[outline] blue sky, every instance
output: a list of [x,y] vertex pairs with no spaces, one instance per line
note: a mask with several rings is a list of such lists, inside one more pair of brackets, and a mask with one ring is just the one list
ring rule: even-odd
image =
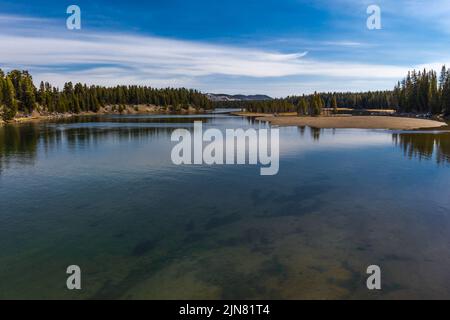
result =
[[[246,94],[265,93],[276,97],[318,91],[355,91],[389,89],[411,68],[437,68],[444,63],[450,64],[450,0],[381,0],[377,1],[355,0],[275,0],[181,1],[177,0],[129,1],[0,1],[0,67],[6,70],[17,68],[31,70],[36,82],[47,80],[59,86],[68,80],[105,85],[128,84],[143,84],[159,87],[173,86],[197,88],[205,92],[242,93]],[[72,4],[79,5],[82,13],[82,30],[67,30],[65,22],[67,17],[66,8]],[[367,6],[377,4],[381,7],[382,30],[367,30]]]

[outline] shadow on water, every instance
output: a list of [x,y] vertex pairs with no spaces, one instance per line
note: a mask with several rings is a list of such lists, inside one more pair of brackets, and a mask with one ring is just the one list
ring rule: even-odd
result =
[[[320,136],[322,132],[322,129],[313,127],[308,127],[309,129],[311,138],[315,141],[317,142],[320,140]],[[297,129],[299,134],[302,138],[305,137],[306,129],[307,127],[305,126],[298,126]]]
[[320,139],[321,129],[312,127],[310,128],[311,132],[311,136],[312,136],[314,141],[319,141]]
[[33,164],[37,151],[37,147],[40,137],[39,131],[34,125],[18,126],[12,126],[8,125],[0,128],[0,174],[3,167],[8,165],[12,160],[22,164]]
[[[65,144],[70,148],[93,145],[114,139],[121,141],[144,139],[151,137],[169,137],[175,128],[163,124],[172,124],[189,125],[196,121],[201,121],[205,123],[211,122],[214,118],[206,116],[179,117],[161,116],[116,116],[90,116],[70,118],[51,123],[31,123],[19,125],[7,125],[0,128],[0,172],[13,161],[22,165],[33,165],[39,149],[47,151]],[[409,133],[393,133],[392,138],[394,143],[408,159],[430,160],[434,158],[438,164],[450,163],[450,132],[433,133],[421,132]],[[319,142],[323,129],[309,127],[309,134],[313,141]],[[298,130],[300,137],[304,138],[307,127],[299,126]],[[251,125],[259,124],[255,119],[247,118],[247,122]],[[335,129],[331,132],[335,135]]]
[[450,163],[450,133],[394,133],[392,137],[395,145],[399,147],[407,158],[411,159],[415,158],[421,160],[431,160],[435,157],[437,164]]
[[58,120],[58,123],[62,124],[85,123],[101,123],[145,124],[155,124],[162,123],[166,124],[187,123],[191,123],[195,121],[201,121],[205,123],[210,121],[216,117],[220,117],[220,115],[216,116],[209,115],[103,115],[99,116],[80,116]]
[[138,127],[109,127],[105,128],[87,127],[83,127],[60,129],[49,126],[41,126],[37,124],[27,124],[19,126],[9,125],[0,128],[0,172],[3,167],[7,167],[12,161],[22,165],[33,165],[39,148],[45,151],[48,151],[67,143],[69,148],[75,148],[92,144],[93,145],[114,139],[125,140],[133,140],[155,136],[170,136],[173,130],[172,128]]
[[[421,131],[418,132],[393,133],[392,138],[394,145],[398,147],[403,153],[405,157],[409,159],[430,160],[435,159],[438,164],[450,163],[450,132],[446,131],[434,132]],[[322,134],[324,134],[325,130],[319,128],[300,126],[296,127],[301,138],[304,138],[306,133],[306,129],[309,128],[309,135],[314,142],[319,142]],[[336,129],[332,129],[329,133],[336,134]]]
[[125,141],[135,141],[140,139],[168,137],[172,134],[174,127],[157,124],[191,124],[195,121],[209,122],[212,118],[204,117],[177,118],[157,117],[98,116],[85,116],[59,120],[55,122],[28,123],[17,125],[7,125],[0,127],[0,172],[12,162],[22,165],[34,165],[39,149],[46,152],[65,145],[70,149],[94,145],[112,140]]

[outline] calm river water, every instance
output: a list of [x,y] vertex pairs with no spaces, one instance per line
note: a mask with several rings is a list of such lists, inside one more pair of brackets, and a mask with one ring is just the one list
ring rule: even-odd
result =
[[[277,176],[260,176],[259,166],[174,166],[171,161],[171,132],[177,128],[192,128],[194,120],[202,120],[205,128],[266,128],[265,124],[226,115],[190,116],[91,116],[58,122],[26,124],[0,128],[0,298],[85,299],[339,299],[450,298],[450,132],[395,132],[383,130],[322,130],[292,127],[280,128],[280,170]],[[66,267],[79,264],[82,271],[82,291],[66,290]],[[382,291],[372,292],[366,289],[367,267],[374,264],[382,268]]]

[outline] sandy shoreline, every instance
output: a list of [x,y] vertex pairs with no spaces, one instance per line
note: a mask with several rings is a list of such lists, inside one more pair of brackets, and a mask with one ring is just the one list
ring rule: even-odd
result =
[[[379,129],[406,130],[424,129],[441,128],[449,125],[446,123],[433,120],[403,117],[383,116],[345,116],[323,117],[300,117],[290,114],[286,114],[275,117],[276,116],[260,113],[251,113],[239,112],[232,115],[240,116],[253,117],[260,121],[270,122],[272,124],[280,126],[306,126],[324,129],[328,128]],[[97,113],[91,112],[87,112],[76,114],[69,113],[61,114],[40,114],[36,113],[32,115],[24,117],[17,117],[12,120],[7,122],[13,124],[40,121],[48,121],[62,119],[67,119],[72,117],[81,116],[109,115],[120,114],[171,114],[161,108],[152,106],[153,107],[127,108],[121,113],[115,112],[108,108],[103,109]],[[178,113],[183,114],[199,113],[192,110]],[[0,119],[0,126],[7,123]]]
[[257,120],[269,122],[272,124],[280,126],[308,126],[322,129],[329,128],[380,129],[405,130],[439,128],[447,126],[446,122],[441,122],[433,120],[412,118],[384,116],[372,116],[322,117],[301,117],[293,116],[277,117],[264,115],[266,116],[257,116]]
[[[121,111],[123,112],[118,112],[117,107],[109,106],[100,109],[99,112],[82,112],[77,114],[75,113],[55,113],[49,114],[45,113],[33,112],[33,114],[25,116],[17,116],[13,119],[6,122],[0,119],[0,126],[1,126],[7,123],[10,124],[16,124],[34,122],[67,119],[74,117],[81,116],[115,115],[146,114],[172,114],[166,108],[155,106],[140,105],[136,106],[127,106]],[[184,109],[176,114],[194,114],[199,112],[193,108]]]

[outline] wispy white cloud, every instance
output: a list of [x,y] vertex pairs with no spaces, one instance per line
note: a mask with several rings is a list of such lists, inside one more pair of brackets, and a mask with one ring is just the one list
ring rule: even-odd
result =
[[43,18],[38,17],[24,16],[19,15],[3,14],[0,13],[0,24],[5,25],[5,24],[14,23],[25,23],[29,22],[40,23],[44,22],[49,23],[51,20]]
[[[260,79],[267,79],[265,92],[274,94],[293,93],[291,88],[282,88],[277,79],[293,77],[314,77],[318,88],[301,84],[303,91],[332,90],[346,86],[353,90],[353,84],[376,84],[376,88],[381,87],[388,88],[397,80],[403,77],[411,67],[374,63],[359,63],[355,61],[339,61],[316,57],[312,54],[307,52],[286,53],[268,50],[225,45],[133,34],[75,31],[71,31],[55,27],[54,21],[30,17],[0,15],[0,42],[2,46],[0,52],[1,67],[27,69],[31,70],[35,76],[35,80],[47,80],[58,85],[70,80],[103,85],[130,84],[146,84],[159,87],[172,86],[188,86],[210,91],[224,91],[228,88],[236,87],[235,83],[250,83],[249,78]],[[329,46],[360,47],[362,43],[354,41],[328,41]],[[214,90],[208,82],[208,77],[225,77],[229,84],[224,83]],[[27,28],[27,33],[7,21],[21,21]],[[278,86],[278,90],[270,88],[271,84]],[[283,86],[287,86],[293,80],[287,80]],[[248,91],[256,92],[248,86]]]
[[327,41],[323,42],[323,45],[328,46],[333,46],[352,47],[356,47],[367,46],[367,44],[364,44],[360,42],[352,41]]
[[[58,73],[64,72],[69,73],[70,66],[77,66],[101,72],[103,77],[109,77],[113,81],[119,81],[124,75],[134,74],[136,78],[149,79],[176,76],[198,77],[219,74],[229,76],[262,77],[281,77],[297,75],[309,75],[339,77],[360,77],[365,73],[375,77],[392,78],[404,73],[405,69],[400,67],[371,64],[348,63],[335,61],[320,61],[307,56],[307,52],[290,54],[229,46],[212,45],[205,43],[154,37],[123,34],[105,34],[99,33],[73,37],[42,37],[16,34],[8,35],[0,31],[0,42],[2,46],[0,53],[0,62],[9,67],[29,66],[33,68],[48,69],[64,66],[65,69],[58,68]],[[98,68],[99,65],[115,66],[113,68]]]

